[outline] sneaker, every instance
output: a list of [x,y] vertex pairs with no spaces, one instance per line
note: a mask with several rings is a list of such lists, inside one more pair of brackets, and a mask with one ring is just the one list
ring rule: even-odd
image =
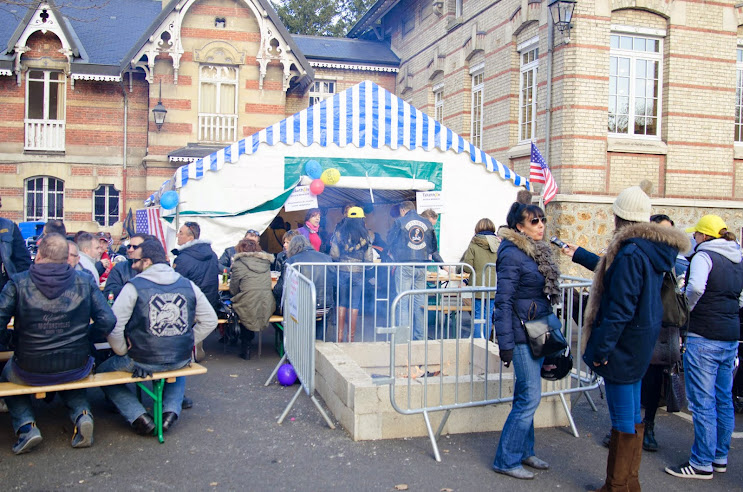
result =
[[547,462],[535,456],[531,456],[523,461],[522,459],[522,464],[538,470],[547,470],[551,467]]
[[74,430],[71,445],[74,448],[84,448],[92,446],[93,442],[93,436],[94,424],[92,416],[86,409],[77,419]]
[[678,466],[668,467],[665,468],[666,473],[680,478],[703,479],[707,480],[713,478],[713,472],[700,470],[694,467],[693,467],[688,461]]
[[534,478],[535,474],[521,467],[518,467],[511,470],[501,470],[494,467],[493,466],[493,470],[497,473],[509,476],[518,479],[526,480],[530,480]]
[[727,469],[727,463],[720,464],[718,463],[713,462],[712,465],[714,473],[715,472],[722,473],[726,473]]
[[12,448],[12,452],[17,455],[28,452],[42,441],[42,436],[34,421],[21,427],[18,432],[18,439]]

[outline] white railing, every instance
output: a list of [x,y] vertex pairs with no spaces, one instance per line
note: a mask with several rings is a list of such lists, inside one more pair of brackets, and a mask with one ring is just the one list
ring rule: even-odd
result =
[[237,140],[237,125],[238,119],[237,115],[214,114],[199,113],[198,137],[199,141],[229,142],[233,142]]
[[65,120],[49,120],[25,119],[25,150],[52,151],[65,151]]

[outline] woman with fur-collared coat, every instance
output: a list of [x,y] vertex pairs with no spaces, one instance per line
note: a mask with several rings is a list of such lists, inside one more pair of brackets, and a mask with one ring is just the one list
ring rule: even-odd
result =
[[241,350],[240,357],[246,360],[250,359],[250,344],[254,336],[254,332],[262,330],[268,323],[270,317],[276,309],[276,305],[272,290],[270,270],[275,256],[261,250],[257,242],[243,239],[238,243],[231,270],[230,283],[230,291],[232,295],[232,305],[239,318],[241,327]]
[[616,232],[606,252],[597,265],[585,318],[585,327],[588,340],[582,359],[604,379],[612,427],[605,484],[599,491],[641,491],[639,477],[644,427],[640,410],[641,381],[650,363],[654,345],[660,331],[663,309],[660,294],[664,273],[672,269],[679,249],[685,251],[689,248],[689,241],[684,232],[649,222],[651,206],[650,199],[642,188],[635,186],[622,191],[613,204]]

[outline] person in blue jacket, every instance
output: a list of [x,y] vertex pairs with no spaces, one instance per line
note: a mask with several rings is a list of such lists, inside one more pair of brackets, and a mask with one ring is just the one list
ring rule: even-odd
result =
[[552,311],[552,306],[560,302],[559,271],[554,261],[550,247],[543,239],[547,220],[542,209],[535,205],[516,202],[512,205],[507,217],[507,227],[500,228],[498,232],[501,242],[498,249],[496,266],[497,288],[493,318],[501,360],[507,368],[513,361],[515,377],[513,405],[502,431],[492,469],[498,473],[520,479],[534,479],[534,473],[525,469],[523,465],[539,470],[549,469],[549,464],[535,456],[533,418],[541,398],[541,368],[544,358],[533,358],[522,322],[548,316]]
[[587,365],[604,378],[608,405],[612,426],[605,483],[599,491],[640,491],[639,470],[641,460],[644,425],[642,421],[640,396],[641,380],[650,363],[654,345],[660,331],[663,311],[660,293],[663,275],[673,268],[678,251],[688,249],[690,241],[682,231],[649,222],[651,206],[650,198],[640,186],[633,186],[622,191],[613,203],[616,231],[605,254],[596,265],[592,288],[585,314],[585,330],[588,338],[583,357]]

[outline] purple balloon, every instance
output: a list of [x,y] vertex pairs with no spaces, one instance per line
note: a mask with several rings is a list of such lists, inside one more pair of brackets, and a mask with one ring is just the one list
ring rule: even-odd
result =
[[282,365],[279,369],[277,373],[277,378],[280,384],[284,386],[288,386],[292,385],[296,382],[297,378],[296,373],[291,364],[287,363]]

